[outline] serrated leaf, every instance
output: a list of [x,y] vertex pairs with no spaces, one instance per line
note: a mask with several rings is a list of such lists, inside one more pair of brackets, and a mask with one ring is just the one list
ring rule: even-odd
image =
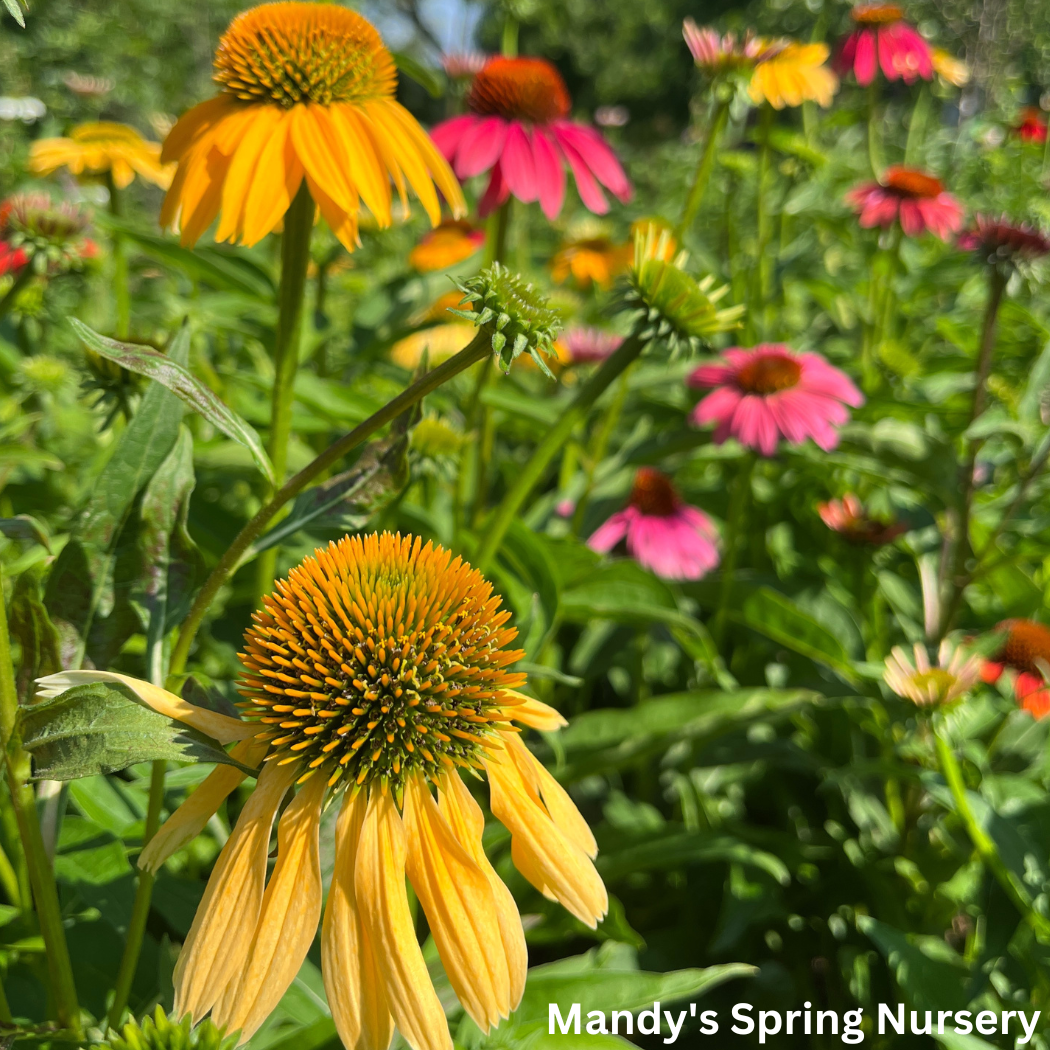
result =
[[271,486],[275,481],[272,465],[257,432],[242,418],[226,405],[182,364],[169,356],[140,345],[123,343],[104,337],[75,318],[71,318],[70,323],[81,340],[93,351],[132,372],[146,376],[164,386],[230,438],[247,448]]
[[122,692],[101,683],[92,683],[71,688],[54,697],[21,709],[21,729],[24,749],[33,756],[34,778],[62,781],[122,770],[140,762],[161,760],[226,763],[255,776],[255,771],[232,760],[218,742],[182,723],[164,716],[131,699]]

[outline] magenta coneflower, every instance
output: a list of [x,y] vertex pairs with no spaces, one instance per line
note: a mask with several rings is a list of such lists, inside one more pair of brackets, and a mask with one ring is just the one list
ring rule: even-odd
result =
[[588,364],[603,361],[613,353],[623,343],[623,337],[614,333],[590,326],[573,326],[558,336],[557,342],[566,350],[570,364]]
[[989,216],[975,214],[972,227],[959,236],[957,245],[964,250],[978,252],[990,262],[1005,262],[1034,259],[1050,253],[1050,238],[1035,227],[1025,223],[1011,223],[1005,215],[997,219]]
[[710,26],[699,27],[690,16],[683,21],[683,35],[696,66],[707,75],[713,77],[725,73],[751,69],[761,61],[777,52],[786,42],[762,40],[749,31],[741,41],[732,32],[721,35]]
[[904,21],[902,7],[889,3],[872,3],[855,6],[852,11],[852,17],[857,27],[842,43],[834,62],[835,71],[842,76],[852,70],[859,84],[866,86],[874,80],[878,67],[888,81],[902,79],[910,85],[919,77],[930,81],[935,74],[930,47],[914,27]]
[[714,439],[719,445],[730,436],[766,456],[774,455],[780,437],[797,446],[809,438],[826,451],[836,448],[840,437],[837,429],[848,421],[851,415],[845,406],[859,407],[865,399],[849,378],[816,353],[796,353],[783,344],[762,344],[752,349],[732,348],[724,352],[721,363],[700,366],[687,379],[693,388],[715,388],[696,407],[691,417],[694,425],[716,424]]
[[611,516],[588,540],[588,546],[595,551],[607,553],[623,540],[629,554],[643,567],[666,579],[696,580],[712,570],[719,563],[718,538],[714,525],[702,511],[682,502],[669,478],[654,467],[641,467],[636,473],[627,507]]
[[593,213],[604,214],[609,206],[601,185],[624,203],[631,198],[632,188],[620,163],[599,132],[592,127],[568,120],[571,101],[562,77],[551,63],[537,57],[496,57],[487,62],[474,79],[466,100],[471,113],[449,119],[433,129],[432,137],[461,180],[492,170],[489,182],[478,208],[483,217],[512,196],[524,202],[538,201],[549,220],[561,212],[565,191],[565,164],[572,171],[581,200]]
[[877,226],[888,227],[898,218],[904,233],[910,237],[918,237],[928,230],[944,241],[961,228],[963,217],[963,206],[953,195],[945,191],[943,184],[939,179],[921,170],[895,165],[887,168],[880,182],[865,183],[846,193],[846,200],[858,214],[861,227],[869,228]]
[[857,496],[847,492],[842,498],[819,503],[816,508],[826,526],[842,535],[850,542],[860,545],[882,546],[890,542],[907,530],[907,526],[902,523],[875,518],[868,513]]

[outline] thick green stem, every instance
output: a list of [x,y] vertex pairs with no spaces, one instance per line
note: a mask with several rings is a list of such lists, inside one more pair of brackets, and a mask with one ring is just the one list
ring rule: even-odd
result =
[[492,332],[488,326],[483,326],[466,348],[415,382],[401,394],[330,446],[297,474],[288,480],[242,529],[213,569],[197,596],[182,626],[172,654],[169,675],[181,674],[185,669],[193,639],[207,611],[219,590],[236,570],[243,555],[282,508],[311,482],[331,466],[428,394],[490,353]]
[[502,33],[501,48],[502,55],[506,57],[517,57],[518,53],[519,31],[519,23],[513,14],[508,13],[505,20]]
[[942,727],[934,726],[935,745],[941,770],[951,792],[955,805],[955,811],[962,821],[975,850],[985,865],[1001,886],[1041,942],[1050,944],[1050,920],[1034,910],[1030,895],[1022,882],[1004,863],[993,840],[977,821],[970,806],[965,783],[953,750],[944,737]]
[[927,86],[920,81],[909,124],[905,150],[904,164],[909,166],[916,167],[920,166],[920,156],[931,107],[931,95]]
[[721,648],[724,641],[738,555],[741,527],[746,509],[750,501],[751,479],[754,463],[754,455],[747,453],[733,484],[723,540],[723,560],[721,568],[721,583],[718,603],[711,631],[712,637],[717,647]]
[[[107,1018],[110,1027],[115,1028],[120,1024],[127,1004],[138,963],[150,908],[155,876],[149,872],[139,869],[137,886],[126,936],[126,943],[114,987],[114,996]],[[150,842],[159,828],[161,811],[163,802],[166,761],[155,761],[152,766],[151,782],[143,838],[143,849]]]
[[765,306],[769,296],[770,285],[768,252],[771,228],[771,217],[767,196],[771,158],[769,138],[773,108],[767,104],[762,107],[761,116],[758,167],[757,171],[755,212],[756,220],[756,255],[749,306],[747,313],[749,334],[753,340],[765,332]]
[[19,294],[32,278],[33,274],[32,264],[26,264],[15,279],[9,290],[0,300],[0,321],[4,318],[14,305]]
[[717,143],[728,119],[729,111],[729,100],[719,98],[714,102],[706,137],[701,152],[691,188],[689,192],[681,218],[675,231],[676,238],[680,241],[686,232],[691,228],[699,209],[713,166]]
[[540,481],[558,452],[569,438],[578,423],[582,422],[599,397],[641,352],[646,342],[636,330],[621,345],[579,391],[574,399],[533,452],[530,458],[517,474],[517,479],[484,527],[484,538],[475,558],[475,565],[483,571],[490,563],[512,521],[517,515],[534,488]]
[[[113,290],[116,312],[115,335],[117,339],[123,340],[128,338],[130,327],[130,299],[128,263],[125,238],[115,229],[110,238],[113,267]],[[123,213],[121,191],[114,183],[111,171],[105,175],[109,197],[109,210],[111,215],[119,219]]]
[[[277,484],[281,484],[286,476],[288,444],[291,437],[295,374],[297,370],[307,274],[310,257],[310,243],[315,206],[304,178],[285,216],[281,247],[281,276],[278,297],[279,309],[274,348],[274,376],[268,449]],[[276,545],[261,554],[258,563],[257,593],[266,594],[272,589],[278,549]]]
[[7,779],[29,875],[38,920],[45,947],[52,996],[60,1024],[81,1038],[80,1012],[54,875],[45,848],[38,820],[35,795],[29,781],[31,769],[29,755],[22,749],[18,727],[18,703],[12,663],[2,579],[0,574],[0,743],[3,747]]

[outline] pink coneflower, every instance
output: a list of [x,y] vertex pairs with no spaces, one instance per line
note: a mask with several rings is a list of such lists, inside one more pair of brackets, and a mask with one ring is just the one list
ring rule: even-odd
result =
[[862,545],[883,546],[908,530],[904,523],[883,520],[870,516],[856,495],[848,492],[841,498],[819,503],[817,507],[819,515],[827,527],[839,533],[852,543]]
[[642,467],[636,473],[627,507],[611,516],[588,540],[588,547],[605,554],[624,540],[628,552],[639,564],[665,579],[696,580],[715,568],[719,562],[717,533],[710,519],[699,509],[682,502],[668,477],[655,468]]
[[979,252],[983,256],[987,256],[989,262],[1024,260],[1030,260],[1050,253],[1050,238],[1034,227],[1026,223],[1011,223],[1005,215],[997,219],[982,215],[975,215],[971,228],[959,236],[957,243],[963,250]]
[[1044,676],[1050,669],[1050,629],[1035,620],[1014,619],[1001,622],[996,629],[1006,631],[1005,640],[996,656],[984,664],[982,675],[984,681],[995,684],[1008,669],[1014,672],[1013,691],[1019,705],[1039,719],[1050,713],[1050,689]]
[[466,100],[470,113],[447,120],[433,130],[432,137],[461,180],[492,170],[488,185],[478,207],[482,217],[506,201],[511,194],[525,203],[538,200],[546,217],[553,220],[561,211],[565,192],[565,164],[572,171],[581,200],[593,213],[604,214],[609,206],[601,185],[624,203],[631,198],[632,188],[620,163],[597,129],[566,119],[571,105],[567,88],[555,67],[542,58],[492,58],[475,77]]
[[930,81],[935,74],[930,47],[914,27],[903,20],[903,9],[895,4],[873,3],[855,6],[851,13],[857,27],[842,43],[834,63],[836,72],[843,75],[852,70],[859,84],[866,86],[872,82],[879,66],[887,80],[903,79],[909,85],[919,77]]
[[797,446],[809,438],[826,451],[836,447],[840,438],[837,429],[851,418],[846,406],[859,407],[865,399],[846,374],[830,365],[819,353],[795,353],[784,344],[763,344],[752,349],[732,348],[724,352],[721,363],[700,366],[687,379],[693,388],[716,388],[697,405],[691,417],[694,425],[717,424],[713,439],[720,444],[730,436],[767,456],[774,455],[780,437]]
[[1021,110],[1019,120],[1013,129],[1014,133],[1021,141],[1042,144],[1046,143],[1048,132],[1048,126],[1039,109],[1035,107],[1026,107]]
[[489,60],[490,56],[482,52],[477,51],[448,52],[441,57],[441,64],[446,74],[453,79],[467,79],[476,76]]
[[751,69],[761,61],[777,52],[787,42],[762,40],[749,31],[739,42],[734,33],[721,35],[710,26],[699,27],[690,16],[683,21],[683,35],[696,66],[709,76],[714,77],[724,73]]
[[561,334],[556,341],[566,350],[570,364],[587,364],[603,361],[613,353],[623,343],[623,337],[614,333],[590,326],[574,326]]
[[945,191],[943,183],[935,177],[917,169],[894,165],[887,168],[880,182],[865,183],[846,193],[846,200],[858,214],[861,227],[869,228],[876,226],[887,227],[899,218],[902,230],[908,237],[917,237],[928,230],[943,240],[960,229],[963,219],[963,206],[953,195]]

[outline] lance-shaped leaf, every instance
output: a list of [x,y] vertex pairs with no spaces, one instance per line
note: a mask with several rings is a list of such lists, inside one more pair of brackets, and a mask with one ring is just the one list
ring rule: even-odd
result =
[[89,349],[131,371],[151,378],[171,391],[230,438],[246,447],[268,481],[274,485],[275,478],[272,466],[257,432],[242,418],[221,401],[214,393],[189,372],[185,366],[165,355],[144,346],[124,343],[104,337],[73,317],[70,322],[77,334]]
[[141,762],[163,760],[222,763],[232,765],[254,776],[256,771],[233,760],[215,740],[181,722],[166,717],[135,701],[124,693],[103,683],[92,683],[73,687],[51,698],[21,709],[22,747],[32,755],[35,778],[62,781],[119,771]]
[[8,617],[10,636],[19,643],[20,656],[16,672],[17,695],[22,698],[29,694],[33,680],[38,677],[53,674],[63,669],[63,651],[62,638],[49,616],[43,601],[41,581],[43,566],[37,565],[21,573],[15,580]]
[[46,530],[37,520],[28,515],[23,514],[10,518],[0,518],[0,533],[9,539],[32,541],[45,548],[46,552],[51,553],[50,542]]

